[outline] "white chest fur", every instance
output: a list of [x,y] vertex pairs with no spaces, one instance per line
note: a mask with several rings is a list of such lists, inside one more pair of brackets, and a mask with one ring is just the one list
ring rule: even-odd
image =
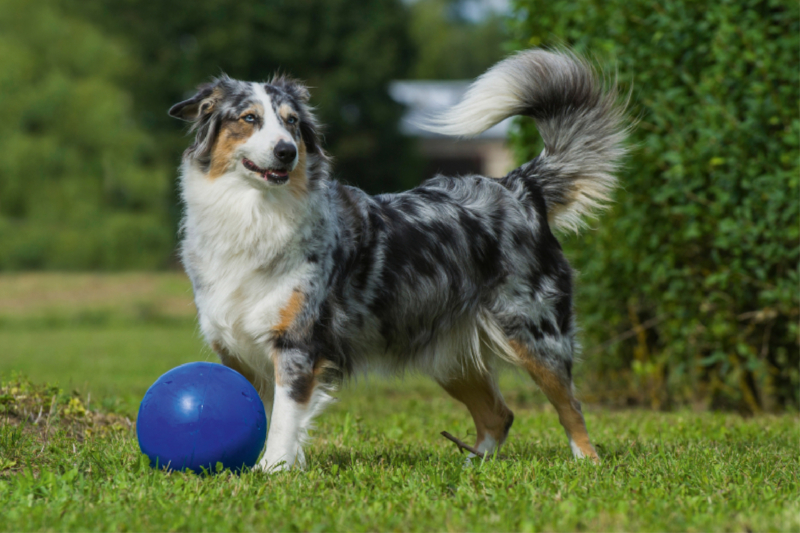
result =
[[270,346],[271,331],[280,320],[280,310],[285,308],[294,291],[303,287],[310,271],[300,247],[308,215],[308,202],[296,198],[289,192],[261,190],[236,175],[225,175],[215,180],[209,180],[200,173],[185,169],[182,185],[186,211],[183,223],[182,257],[185,267],[193,282],[202,333],[210,344],[219,343],[234,355],[245,360],[255,368],[263,366],[265,357],[271,359]]

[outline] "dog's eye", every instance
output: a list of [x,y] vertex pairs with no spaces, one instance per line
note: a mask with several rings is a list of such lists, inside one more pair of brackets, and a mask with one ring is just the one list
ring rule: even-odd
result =
[[289,116],[286,120],[287,124],[292,125],[296,124],[298,120],[297,117],[293,116]]
[[251,123],[255,123],[256,121],[256,116],[253,114],[248,114],[243,117],[242,117],[245,122]]

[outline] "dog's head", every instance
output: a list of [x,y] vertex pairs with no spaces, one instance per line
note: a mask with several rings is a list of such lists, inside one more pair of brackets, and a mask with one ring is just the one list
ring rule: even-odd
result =
[[171,116],[194,123],[191,129],[196,132],[195,140],[184,156],[193,159],[211,180],[232,172],[262,187],[279,187],[288,184],[305,189],[308,178],[308,158],[323,162],[326,157],[320,145],[316,120],[308,103],[309,95],[308,89],[296,80],[281,76],[276,77],[267,83],[245,82],[222,76],[205,85],[200,86],[197,93],[189,99],[174,105],[168,112]]

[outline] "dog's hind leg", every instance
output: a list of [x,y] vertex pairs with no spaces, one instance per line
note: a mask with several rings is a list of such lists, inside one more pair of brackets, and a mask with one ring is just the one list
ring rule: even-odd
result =
[[555,408],[559,416],[559,420],[566,432],[573,454],[577,458],[589,458],[596,462],[600,461],[589,437],[580,404],[574,395],[571,373],[571,361],[567,362],[557,359],[552,363],[537,356],[535,352],[514,341],[509,342],[519,356],[520,362],[547,397]]
[[494,376],[487,371],[480,371],[476,369],[465,375],[461,375],[447,379],[437,378],[437,382],[454,398],[464,404],[470,412],[475,424],[477,435],[475,447],[480,452],[491,454],[505,441],[514,418],[512,411],[508,408],[498,388]]

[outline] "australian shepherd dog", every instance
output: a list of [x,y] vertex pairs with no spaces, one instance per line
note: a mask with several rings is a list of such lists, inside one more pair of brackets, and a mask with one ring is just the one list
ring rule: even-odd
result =
[[202,334],[224,364],[242,373],[255,385],[272,415],[265,452],[257,468],[270,471],[304,465],[302,444],[314,416],[331,400],[330,391],[347,377],[372,369],[390,373],[412,370],[427,374],[471,412],[476,428],[476,451],[487,455],[504,443],[514,418],[497,387],[497,369],[507,363],[524,369],[554,405],[575,457],[597,460],[572,383],[573,358],[577,349],[572,304],[572,271],[552,230],[573,230],[606,201],[616,182],[614,173],[624,152],[625,104],[591,65],[571,52],[534,49],[515,54],[491,68],[471,85],[461,102],[429,124],[431,131],[454,136],[474,136],[512,115],[532,116],[545,143],[540,155],[501,178],[437,176],[406,192],[373,196],[330,179],[330,161],[323,148],[308,89],[296,80],[280,75],[265,83],[239,81],[223,76],[199,88],[196,95],[170,108],[169,115],[191,122],[195,140],[183,155],[180,188],[185,209],[182,225],[182,261],[192,281]]

